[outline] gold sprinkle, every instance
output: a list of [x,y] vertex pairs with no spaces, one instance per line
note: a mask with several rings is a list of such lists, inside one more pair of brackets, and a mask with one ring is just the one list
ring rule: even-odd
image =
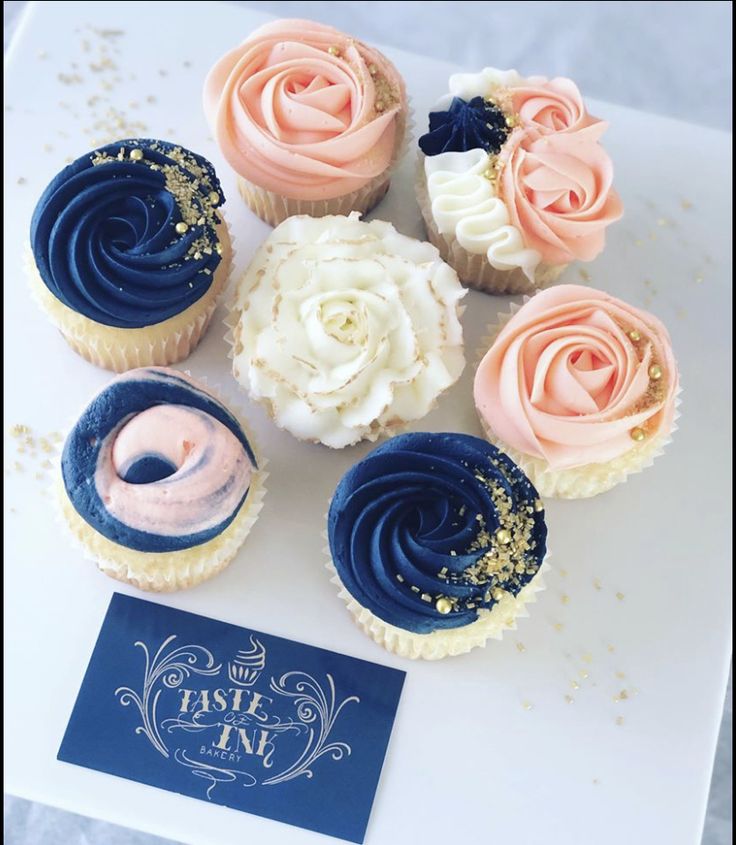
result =
[[568,604],[570,600],[570,596],[566,594],[562,594],[561,597],[561,602],[564,604]]
[[561,632],[564,628],[564,627],[563,623],[559,623],[559,622],[554,624],[554,628],[557,632]]
[[378,99],[374,102],[374,107],[377,112],[381,112],[385,110],[385,104],[382,100]]
[[525,652],[526,648],[523,643],[517,641],[516,646],[517,650],[521,653]]
[[334,46],[330,46],[327,51],[330,55],[335,56],[335,57],[340,56],[340,50],[338,47]]
[[559,572],[560,576],[563,577],[567,577],[568,573],[567,570],[563,569],[562,568]]
[[607,648],[607,649],[609,653],[613,653],[615,652],[615,648],[613,645],[609,645]]
[[139,161],[143,159],[144,155],[143,151],[137,148],[130,151],[130,159],[134,161]]
[[183,234],[187,232],[188,227],[187,222],[181,221],[176,224],[175,229],[178,234]]
[[536,512],[540,512],[544,510],[544,505],[541,499],[536,499],[533,506],[535,511]]
[[371,76],[374,76],[378,74],[378,69],[376,65],[372,64],[368,66],[368,70]]
[[41,466],[45,469],[51,469],[53,466],[51,462],[48,459],[43,462]]
[[683,198],[680,204],[682,209],[686,211],[692,208],[693,206],[692,202],[685,198]]
[[615,724],[618,726],[622,726],[624,723],[624,719],[622,716],[618,716],[615,720]]
[[19,437],[25,435],[30,434],[31,429],[27,426],[22,424],[15,424],[11,427],[10,432],[13,437]]
[[214,191],[212,191],[209,195],[209,200],[212,205],[216,205],[220,202],[220,197],[218,193]]
[[638,248],[639,247],[643,246],[644,241],[640,239],[636,239],[638,240],[635,240],[635,244]]
[[580,688],[580,684],[575,680],[572,680],[571,683],[571,687],[576,690]]
[[641,337],[640,333],[636,330],[632,330],[628,332],[628,334],[629,338],[633,341],[638,342],[641,338]]
[[657,220],[658,225],[661,227],[665,227],[670,225],[670,221],[667,219],[663,217],[662,217]]
[[513,116],[507,116],[505,120],[505,123],[508,128],[513,128],[517,125],[517,121],[515,117]]
[[622,671],[617,671],[615,674],[617,678],[621,679],[625,679],[626,676],[625,673],[621,672]]
[[628,693],[626,689],[622,689],[619,694],[620,701],[621,700],[627,700],[629,696],[628,697]]
[[574,698],[568,694],[565,695],[565,700],[567,704],[571,704],[574,702]]
[[215,246],[215,251],[216,251],[218,255],[222,255],[223,249],[222,245],[219,241]]
[[586,653],[582,655],[582,660],[587,663],[591,663],[593,659],[592,654],[588,652],[586,652]]
[[45,152],[49,152],[53,151],[53,145],[47,143],[43,145],[43,149]]
[[623,600],[625,596],[624,595],[622,592],[617,592],[616,594],[616,598],[621,601]]
[[436,602],[436,608],[438,612],[444,615],[449,614],[452,608],[452,604],[450,600],[444,597],[440,597]]
[[582,281],[587,283],[591,281],[591,276],[589,272],[584,268],[579,268],[579,274]]
[[635,427],[630,431],[630,435],[633,440],[637,442],[641,442],[645,439],[646,435],[645,431],[639,427]]
[[585,670],[580,670],[579,673],[579,677],[584,680],[585,680],[589,677],[589,673]]
[[497,542],[503,545],[507,545],[511,542],[512,538],[511,532],[508,529],[502,528],[495,531],[495,538]]
[[533,704],[530,702],[525,700],[522,703],[523,708],[528,711],[533,709]]
[[593,585],[596,590],[601,591],[602,587],[600,580],[596,577],[593,581]]
[[649,367],[648,373],[651,379],[656,381],[662,377],[663,373],[661,368],[658,364],[654,364]]
[[16,461],[14,463],[14,469],[17,471],[22,472],[23,470],[23,466],[20,462]]

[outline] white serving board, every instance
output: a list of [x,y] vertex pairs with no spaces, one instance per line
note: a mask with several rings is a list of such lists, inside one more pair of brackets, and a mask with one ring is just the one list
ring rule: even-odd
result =
[[[269,490],[262,515],[236,561],[221,575],[191,591],[151,598],[177,607],[406,669],[408,676],[367,836],[368,845],[483,840],[521,845],[618,845],[622,842],[697,845],[700,839],[730,656],[730,392],[731,372],[730,135],[599,102],[591,109],[612,123],[605,142],[614,160],[627,216],[610,230],[607,251],[588,268],[594,284],[656,313],[669,326],[682,373],[683,401],[679,430],[665,457],[621,487],[590,501],[547,503],[554,571],[532,615],[501,643],[440,663],[413,663],[390,656],[362,634],[340,602],[324,568],[322,529],[327,501],[342,473],[372,447],[368,444],[338,452],[300,443],[274,427],[260,408],[249,404],[231,377],[219,318],[185,367],[221,386],[227,397],[242,404],[270,461]],[[5,173],[5,427],[23,422],[40,435],[65,427],[109,376],[74,355],[32,302],[22,275],[21,254],[35,201],[67,156],[76,157],[92,147],[88,98],[99,93],[149,128],[136,133],[175,140],[215,161],[229,199],[226,210],[236,238],[238,273],[269,230],[238,200],[233,177],[208,134],[200,103],[201,82],[213,61],[267,18],[219,3],[34,3],[19,28],[7,60]],[[56,525],[36,467],[6,433],[6,714],[6,791],[195,845],[317,843],[317,834],[59,762],[54,759],[112,590],[138,593],[101,575],[71,547]],[[472,292],[464,318],[469,364],[463,378],[417,428],[480,433],[470,393],[476,350],[485,326],[509,301]],[[387,49],[406,79],[419,127],[454,67],[434,60]],[[412,189],[413,159],[409,154],[376,214],[410,235],[423,235]],[[115,46],[118,71],[87,69],[97,52],[83,52],[88,26],[125,32],[91,38]],[[102,91],[99,80],[117,77],[114,90]],[[58,73],[83,76],[83,82],[59,80]],[[613,697],[625,687],[631,697],[617,704]],[[577,266],[564,278],[580,282]]]

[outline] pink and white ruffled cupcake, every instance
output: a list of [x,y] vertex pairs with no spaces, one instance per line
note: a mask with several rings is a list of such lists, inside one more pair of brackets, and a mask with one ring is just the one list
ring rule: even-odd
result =
[[272,22],[257,29],[240,45],[219,59],[205,80],[204,109],[224,157],[237,174],[241,194],[253,211],[273,226],[296,213],[317,216],[366,212],[378,203],[388,189],[391,171],[403,148],[408,112],[405,85],[396,68],[378,51],[333,28],[309,21],[288,19]]
[[670,440],[673,433],[680,386],[677,366],[666,327],[654,316],[605,293],[582,286],[564,284],[538,293],[508,315],[502,317],[475,374],[474,401],[488,439],[512,457],[528,476],[541,495],[568,498],[586,498],[605,491],[652,463]]
[[605,227],[622,217],[622,203],[612,187],[613,164],[599,141],[608,124],[589,114],[576,85],[570,79],[523,78],[515,70],[505,71],[487,68],[476,74],[453,74],[449,82],[450,93],[441,98],[429,116],[429,131],[419,139],[420,150],[417,195],[429,236],[466,285],[491,293],[508,294],[531,292],[556,280],[571,261],[592,261],[605,247]]

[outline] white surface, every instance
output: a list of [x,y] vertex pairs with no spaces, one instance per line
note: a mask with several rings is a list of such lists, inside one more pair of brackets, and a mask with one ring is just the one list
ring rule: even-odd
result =
[[[685,388],[681,427],[666,457],[623,487],[590,502],[549,503],[548,516],[557,572],[531,617],[505,642],[442,664],[408,664],[384,653],[353,626],[322,569],[320,533],[326,500],[343,471],[367,452],[368,445],[337,454],[298,443],[272,427],[258,407],[247,409],[272,464],[265,510],[240,556],[224,574],[190,592],[158,599],[172,605],[405,668],[409,674],[367,839],[369,845],[420,838],[433,843],[482,831],[517,842],[612,843],[627,840],[695,845],[699,840],[730,650],[729,482],[730,402],[729,168],[730,136],[602,104],[591,104],[613,124],[605,142],[615,161],[627,214],[611,232],[608,251],[589,268],[595,284],[656,312],[670,326]],[[54,757],[109,598],[116,585],[92,570],[60,538],[27,460],[25,473],[6,475],[8,518],[6,541],[7,631],[16,647],[6,655],[6,787],[10,792],[192,843],[321,841],[313,834],[59,763]],[[208,136],[199,105],[199,84],[211,61],[261,19],[250,12],[210,5],[208,13],[222,19],[195,53],[181,44],[199,44],[200,12],[195,4],[162,7],[168,39],[151,23],[161,6],[147,4],[49,4],[35,14],[13,49],[8,84],[6,243],[23,244],[35,199],[67,155],[77,155],[88,146],[70,114],[59,109],[57,100],[84,102],[98,87],[53,85],[54,76],[78,58],[78,23],[126,29],[119,65],[134,54],[137,78],[115,92],[120,106],[154,93],[159,102],[140,110],[151,136],[169,136],[213,159],[226,185],[240,268],[268,229],[243,209],[227,169]],[[66,424],[108,376],[77,358],[35,309],[23,285],[18,252],[6,248],[6,425],[21,421],[43,434]],[[388,50],[407,80],[419,119],[443,88],[451,66]],[[471,368],[422,427],[480,432],[471,408]],[[422,233],[411,189],[412,162],[407,160],[378,213],[408,234]],[[225,363],[222,335],[216,324],[186,366],[218,382],[234,400],[239,394]],[[483,327],[508,301],[470,293],[465,325],[470,363]],[[272,601],[275,586],[287,582],[290,592],[278,606]],[[616,705],[612,696],[625,685],[639,693]],[[590,673],[577,692],[569,684],[582,669]],[[16,365],[15,361],[45,361],[43,368]],[[40,73],[50,76],[43,89],[33,83]],[[56,138],[56,123],[71,137]]]

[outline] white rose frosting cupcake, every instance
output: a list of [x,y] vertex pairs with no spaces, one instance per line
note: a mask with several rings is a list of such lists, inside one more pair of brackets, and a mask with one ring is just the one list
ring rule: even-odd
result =
[[599,141],[608,124],[590,115],[575,84],[570,79],[523,78],[516,72],[486,68],[477,74],[454,74],[449,81],[449,93],[441,98],[429,116],[429,131],[418,140],[420,146],[417,194],[429,237],[465,283],[486,292],[504,294],[531,292],[554,281],[571,261],[590,261],[604,249],[606,227],[622,216],[622,204],[612,187],[613,165]]
[[260,248],[238,287],[231,312],[234,375],[254,399],[267,405],[276,424],[298,438],[340,448],[377,436],[428,414],[440,394],[458,379],[464,366],[462,329],[459,320],[459,302],[465,292],[453,270],[441,260],[436,247],[401,235],[391,224],[382,221],[362,222],[356,213],[349,216],[291,217],[278,226]]

